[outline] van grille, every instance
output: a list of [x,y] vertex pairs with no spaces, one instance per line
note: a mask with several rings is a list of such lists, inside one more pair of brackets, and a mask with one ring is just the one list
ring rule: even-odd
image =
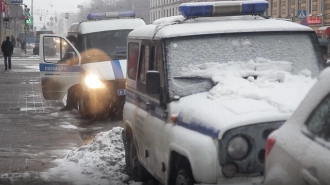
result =
[[[280,122],[276,122],[256,124],[251,125],[237,128],[227,131],[223,136],[222,140],[219,141],[219,157],[220,165],[222,166],[229,163],[235,163],[238,167],[238,173],[244,174],[251,173],[263,173],[264,169],[266,140],[270,133],[279,128],[285,121]],[[231,138],[240,135],[244,137],[248,140],[249,146],[249,150],[248,154],[244,159],[240,160],[235,160],[230,157],[227,153],[227,145]]]

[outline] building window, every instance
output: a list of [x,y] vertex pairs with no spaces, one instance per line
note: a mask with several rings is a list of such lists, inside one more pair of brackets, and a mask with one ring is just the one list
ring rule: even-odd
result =
[[323,9],[322,11],[323,7],[322,0],[318,0],[319,13],[321,13],[319,14],[323,13]]
[[287,15],[291,17],[291,0],[288,0],[287,5]]
[[308,13],[312,15],[313,14],[312,10],[313,12],[313,0],[308,0],[309,5],[308,6]]

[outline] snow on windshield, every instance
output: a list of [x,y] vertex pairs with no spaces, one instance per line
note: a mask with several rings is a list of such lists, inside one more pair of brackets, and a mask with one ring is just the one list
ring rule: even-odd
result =
[[[55,179],[56,180],[61,179],[70,181],[77,180],[73,183],[81,185],[90,185],[94,184],[105,185],[111,184],[112,185],[121,185],[128,184],[129,177],[125,173],[125,161],[124,157],[125,155],[123,142],[121,136],[122,128],[117,127],[109,131],[98,134],[95,138],[92,143],[73,150],[67,154],[67,156],[63,159],[55,160],[60,165],[45,172],[43,172],[42,177],[49,180]],[[130,182],[129,185],[141,185],[141,183]]]
[[[268,69],[272,70],[277,69],[296,75],[307,70],[312,77],[316,77],[320,72],[319,59],[320,56],[317,49],[315,49],[311,40],[311,36],[306,33],[282,33],[278,34],[268,33],[256,33],[252,34],[197,36],[171,39],[165,42],[167,54],[168,75],[170,94],[171,97],[178,96],[182,97],[198,93],[210,91],[214,85],[211,80],[199,79],[194,78],[188,79],[181,79],[175,78],[183,75],[182,71],[189,68],[189,66],[208,65],[212,66],[209,70],[206,77],[210,77],[225,68],[229,70],[238,66],[242,69],[247,70],[250,66],[256,73],[256,70]],[[251,61],[258,64],[257,66],[249,65]],[[219,66],[213,64],[227,64]],[[198,70],[193,72],[197,74]]]
[[208,93],[208,98],[214,99],[250,99],[267,102],[271,106],[275,107],[282,112],[293,112],[317,80],[311,76],[312,72],[306,69],[301,71],[296,75],[292,74],[292,63],[283,61],[272,61],[260,58],[257,58],[256,61],[242,62],[231,62],[222,64],[216,63],[208,63],[196,65],[189,65],[185,68],[183,68],[180,77],[196,77],[209,78],[215,84]]

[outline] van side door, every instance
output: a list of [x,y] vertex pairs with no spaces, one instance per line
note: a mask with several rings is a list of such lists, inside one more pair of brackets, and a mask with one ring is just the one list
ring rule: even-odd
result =
[[140,45],[141,41],[130,41],[128,44],[128,52],[127,75],[127,82],[126,97],[126,101],[124,109],[124,116],[125,120],[129,121],[132,126],[133,131],[135,140],[133,141],[136,148],[137,154],[140,162],[143,166],[147,167],[147,163],[146,159],[143,154],[147,147],[147,143],[146,128],[147,128],[145,124],[146,114],[143,113],[141,101],[142,101],[142,97],[137,88],[137,83],[138,67],[140,60],[141,54],[140,49]]
[[164,77],[163,68],[162,47],[159,45],[156,46],[142,45],[141,50],[142,55],[139,70],[137,84],[137,89],[143,96],[140,103],[141,105],[141,115],[143,114],[146,127],[145,131],[146,133],[146,139],[147,145],[144,157],[146,158],[149,172],[156,177],[159,181],[164,182],[165,176],[165,161],[164,161],[166,153],[163,152],[164,140],[161,138],[164,138],[164,128],[166,121],[166,110],[163,104],[160,103],[160,95],[152,95],[147,93],[146,88],[146,73],[151,70],[159,72],[161,77],[161,86],[164,90]]
[[72,43],[65,38],[61,36],[52,34],[43,34],[40,36],[39,49],[40,73],[42,88],[43,97],[47,100],[62,100],[69,88],[74,85],[80,83],[82,74],[85,71],[80,67],[81,61],[81,57],[79,53]]

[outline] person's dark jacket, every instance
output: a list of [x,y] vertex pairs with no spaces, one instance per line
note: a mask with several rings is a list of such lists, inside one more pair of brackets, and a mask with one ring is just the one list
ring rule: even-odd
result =
[[8,37],[6,40],[6,41],[3,42],[1,46],[2,51],[4,56],[12,56],[14,48],[12,43]]
[[26,45],[26,41],[24,40],[22,40],[21,43],[21,48],[22,50],[25,49]]

